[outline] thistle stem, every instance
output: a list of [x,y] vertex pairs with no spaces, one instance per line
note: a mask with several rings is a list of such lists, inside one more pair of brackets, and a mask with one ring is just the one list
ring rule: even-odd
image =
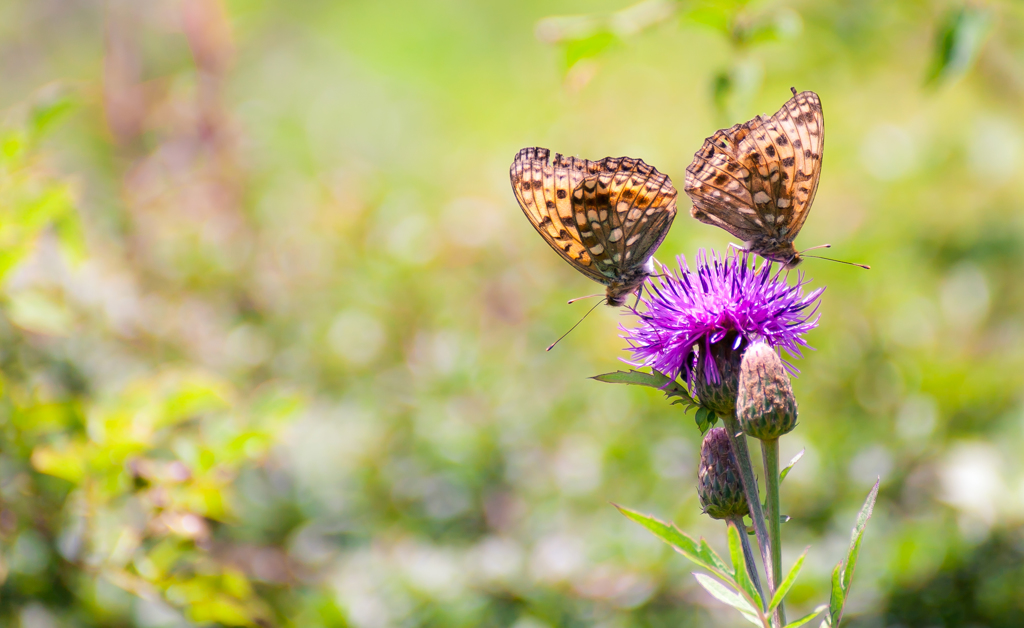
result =
[[727,518],[727,522],[735,526],[740,536],[743,552],[748,574],[754,586],[766,607],[769,600],[765,598],[757,569],[757,564],[749,542],[749,536],[746,531],[746,527],[742,520],[742,517]]
[[[767,521],[772,549],[771,556],[771,563],[772,581],[778,583],[782,579],[781,554],[781,524],[779,487],[780,483],[779,462],[779,443],[777,439],[769,441],[761,441],[762,453],[766,483],[766,495]],[[778,613],[781,625],[785,625],[786,619],[784,606],[781,602],[778,607]]]
[[768,601],[775,591],[775,579],[772,572],[768,567],[771,563],[771,546],[762,510],[755,477],[745,436],[742,432],[735,415],[720,415],[723,421],[740,469],[741,478],[750,511],[766,574],[768,590]]

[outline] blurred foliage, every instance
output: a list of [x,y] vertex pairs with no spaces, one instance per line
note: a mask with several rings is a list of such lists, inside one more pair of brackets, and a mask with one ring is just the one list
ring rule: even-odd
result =
[[[827,597],[831,568],[845,555],[851,520],[877,475],[883,479],[845,615],[851,626],[1016,625],[1019,545],[1024,513],[1024,295],[1024,199],[1024,7],[1018,2],[759,1],[282,3],[205,0],[88,3],[0,1],[0,109],[0,626],[241,626],[731,626],[731,614],[695,584],[684,561],[609,507],[610,500],[672,520],[725,553],[724,529],[701,516],[694,488],[700,434],[692,418],[655,391],[587,380],[620,368],[619,312],[602,308],[549,354],[543,350],[582,314],[564,300],[595,290],[538,239],[510,194],[506,168],[517,150],[531,144],[592,158],[625,154],[641,157],[681,183],[693,153],[714,130],[778,108],[793,86],[821,94],[828,139],[817,203],[797,245],[832,242],[834,256],[873,265],[869,272],[811,259],[802,267],[827,293],[795,386],[801,425],[781,443],[785,460],[807,448],[782,488],[788,566],[808,543],[813,546],[787,604],[796,618]],[[727,234],[688,219],[684,205],[660,258],[727,246]]]
[[934,82],[958,78],[971,68],[991,27],[993,15],[989,7],[968,4],[951,10],[938,34],[937,50],[935,55],[932,69],[929,73],[928,80]]

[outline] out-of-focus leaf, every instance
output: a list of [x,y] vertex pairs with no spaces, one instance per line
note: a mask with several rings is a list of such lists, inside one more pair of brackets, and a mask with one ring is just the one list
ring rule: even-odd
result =
[[693,574],[703,588],[714,597],[720,601],[738,610],[743,616],[746,619],[758,627],[766,625],[759,618],[757,611],[738,593],[730,589],[713,578],[704,574],[697,573]]
[[797,560],[782,582],[778,584],[769,606],[769,612],[774,611],[782,602],[795,582],[802,567],[805,558],[810,548],[808,546]]
[[42,403],[18,409],[12,416],[13,423],[27,434],[36,435],[45,435],[64,430],[76,423],[80,418],[79,411],[76,405],[71,403]]
[[605,31],[599,32],[582,39],[570,40],[564,44],[564,69],[567,70],[576,65],[579,61],[595,57],[611,47],[619,41],[613,33]]
[[795,465],[803,456],[806,450],[806,448],[800,450],[791,460],[788,465],[781,470],[780,475],[780,484],[781,484]]
[[830,582],[830,593],[829,611],[828,615],[823,623],[832,626],[838,626],[838,618],[841,617],[842,610],[845,603],[845,593],[842,588],[842,560],[834,568]]
[[212,622],[224,624],[230,626],[253,626],[257,625],[242,603],[225,595],[213,595],[193,601],[187,606],[187,616],[194,622]]
[[785,628],[797,628],[800,626],[804,625],[815,618],[819,614],[828,609],[828,605],[820,605],[810,613],[787,624]]
[[737,45],[746,46],[791,39],[799,35],[803,27],[801,16],[790,8],[780,8],[767,13],[744,19],[739,19],[732,32],[732,36]]
[[32,104],[29,116],[28,127],[33,137],[37,138],[43,135],[61,118],[74,108],[75,102],[72,98],[70,92],[59,85],[53,84],[43,90]]
[[993,9],[978,3],[968,3],[948,13],[937,34],[932,65],[927,77],[927,83],[933,84],[955,80],[970,70],[990,32],[993,21]]
[[680,19],[684,24],[689,23],[707,27],[712,29],[728,37],[730,36],[734,19],[746,2],[734,0],[706,0],[691,4],[689,8],[680,14]]
[[86,473],[89,452],[84,444],[71,444],[62,448],[50,447],[37,447],[32,454],[31,461],[34,468],[39,472],[61,478],[76,484],[82,481]]
[[850,547],[846,559],[838,564],[833,572],[831,587],[831,595],[829,610],[831,625],[839,627],[845,602],[848,598],[853,575],[867,521],[870,519],[877,496],[880,480],[877,480],[858,515],[852,534]]
[[189,419],[200,413],[226,409],[230,405],[228,399],[231,391],[227,385],[218,379],[200,374],[188,374],[179,382],[171,382],[172,387],[164,402],[164,410],[163,419],[160,423],[166,425]]
[[72,331],[74,323],[73,315],[62,304],[43,293],[35,291],[26,291],[11,296],[7,310],[7,314],[12,323],[22,329],[36,333],[51,336],[68,336]]
[[670,0],[644,0],[615,12],[609,17],[609,24],[612,31],[620,36],[627,36],[637,34],[673,16],[678,10],[678,3]]
[[8,130],[4,132],[0,132],[0,165],[10,165],[19,162],[28,146],[27,138],[25,136],[24,132]]
[[618,44],[626,37],[637,34],[671,17],[677,10],[677,3],[666,0],[645,0],[610,14],[600,14],[569,16],[554,16],[543,19],[538,24],[536,30],[539,39],[562,47],[564,52],[564,70],[568,71],[582,61],[596,57]]

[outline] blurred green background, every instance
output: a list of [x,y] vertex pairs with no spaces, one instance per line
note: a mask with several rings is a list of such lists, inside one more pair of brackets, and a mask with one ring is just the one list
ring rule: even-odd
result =
[[[623,312],[603,307],[551,353],[543,350],[588,307],[564,301],[600,289],[557,258],[522,216],[509,187],[508,167],[518,148],[536,145],[593,159],[622,155],[641,157],[681,184],[692,155],[713,130],[779,109],[794,87],[819,93],[826,118],[826,151],[817,203],[796,245],[832,244],[835,257],[873,265],[871,272],[811,259],[801,269],[827,292],[796,386],[801,426],[782,441],[783,458],[807,451],[782,488],[786,566],[809,544],[813,546],[790,605],[793,618],[827,599],[827,577],[845,551],[855,514],[877,475],[883,483],[848,607],[850,627],[1006,627],[1024,625],[1024,229],[1024,4],[1004,1],[618,2],[281,2],[228,0],[0,1],[0,382],[0,625],[20,628],[237,626],[338,627],[738,626],[743,621],[696,586],[687,561],[615,511],[609,501],[650,512],[723,547],[722,527],[701,515],[694,488],[700,435],[692,420],[654,391],[602,384],[586,378],[621,367]],[[690,219],[682,198],[679,215],[658,259],[727,247],[728,234]]]

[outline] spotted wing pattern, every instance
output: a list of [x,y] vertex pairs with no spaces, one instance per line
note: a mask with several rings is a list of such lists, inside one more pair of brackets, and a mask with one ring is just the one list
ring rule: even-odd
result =
[[691,215],[702,222],[718,226],[746,242],[747,248],[769,259],[793,265],[799,261],[793,242],[808,216],[818,186],[823,150],[823,113],[818,95],[809,91],[798,93],[794,94],[770,119],[759,116],[745,123],[718,131],[706,140],[687,169],[685,188],[693,203]]
[[677,192],[669,178],[641,160],[624,157],[593,161],[555,154],[544,148],[523,148],[516,156],[510,169],[511,182],[517,199],[524,213],[548,244],[574,267],[585,275],[609,287],[609,298],[633,291],[647,275],[644,266],[666,235],[675,216]]

